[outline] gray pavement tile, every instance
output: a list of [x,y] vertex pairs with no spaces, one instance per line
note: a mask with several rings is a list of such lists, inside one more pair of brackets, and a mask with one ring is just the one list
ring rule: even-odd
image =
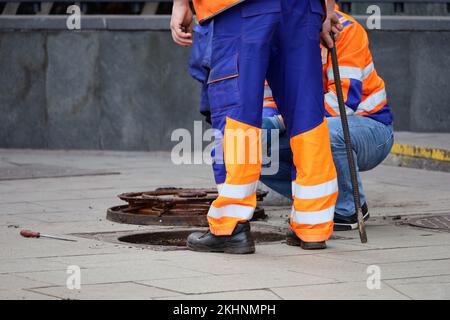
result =
[[310,284],[331,283],[329,279],[302,273],[280,270],[267,270],[251,273],[247,270],[243,268],[241,274],[237,275],[231,275],[209,276],[203,275],[198,277],[142,281],[137,282],[161,288],[168,289],[178,292],[190,294],[201,293],[212,293],[224,291],[249,290],[260,289],[279,286],[299,285]]
[[0,260],[0,274],[5,274],[25,272],[35,271],[54,270],[65,270],[65,267],[60,263],[52,261],[45,259],[37,259],[32,258],[28,259],[4,259]]
[[[119,250],[113,253],[103,254],[78,255],[74,256],[54,257],[46,259],[46,260],[65,265],[78,265],[86,269],[95,268],[102,268],[110,266],[117,267],[123,267],[128,265],[132,265],[135,267],[149,268],[154,264],[160,266],[164,265],[170,267],[174,267],[197,271],[196,268],[191,268],[192,264],[187,262],[192,262],[192,258],[186,258],[182,255],[171,260],[166,259],[168,252],[161,251],[145,250],[135,248],[129,249],[125,250]],[[201,270],[200,265],[197,269]],[[177,251],[176,252],[181,253],[181,251]]]
[[417,146],[421,146],[429,148],[440,148],[450,150],[450,133],[441,133],[405,132],[395,132],[395,137],[396,143],[409,144]]
[[[258,245],[256,249],[256,254],[243,256],[222,254],[206,254],[187,251],[183,252],[168,252],[161,256],[158,261],[167,265],[178,266],[212,275],[238,275],[242,274],[242,270],[250,270],[254,273],[274,273],[278,272],[282,274],[289,271],[300,272],[304,271],[303,266],[311,262],[310,256],[317,256],[319,251],[305,251],[297,247],[290,247],[285,244],[275,244],[273,245]],[[348,269],[354,267],[355,263],[348,263],[344,261],[334,262],[334,264],[344,266]],[[315,274],[332,282],[335,278],[327,273],[321,275]],[[332,260],[320,259],[318,263],[328,262]],[[313,261],[317,264],[317,258]]]
[[68,210],[68,211],[79,210],[83,213],[92,212],[98,210],[101,212],[105,212],[107,208],[122,203],[120,199],[116,198],[116,194],[112,194],[108,197],[103,199],[87,199],[59,200],[57,199],[45,201],[37,201],[33,203],[41,206],[46,209],[51,210],[56,210],[60,212]]
[[[13,234],[7,238],[3,236],[0,241],[0,256],[5,259],[20,258],[36,258],[57,256],[91,254],[113,253],[119,250],[112,244],[104,243],[90,240],[78,239],[78,242],[70,242],[43,238],[35,239],[24,238],[19,235],[19,229],[6,229],[6,232]],[[52,233],[56,235],[64,235],[64,233]],[[39,230],[40,232],[47,233],[46,230]],[[68,236],[68,238],[74,239],[74,237]]]
[[[169,266],[159,263],[142,263],[142,264],[126,262],[105,264],[101,267],[85,268],[82,264],[78,265],[81,269],[81,284],[92,284],[137,281],[156,279],[167,279],[202,276],[203,273],[186,269]],[[65,271],[50,271],[32,272],[20,273],[18,276],[38,281],[42,281],[53,285],[60,286],[65,283],[68,276]]]
[[[28,223],[28,214],[11,214],[9,215],[0,215],[0,228],[4,230],[12,228],[21,227],[25,225],[33,226],[42,224],[42,222],[36,221],[30,221],[30,223]],[[0,239],[4,238],[0,231]]]
[[359,240],[358,231],[355,230],[350,232],[335,232],[336,235],[344,234],[347,236],[351,236],[355,239],[347,243],[361,245],[369,249],[380,249],[395,248],[416,247],[439,246],[450,244],[450,233],[439,232],[435,232],[425,229],[420,229],[407,226],[383,225],[374,225],[369,223],[366,228],[368,236],[368,243],[364,244],[358,244]]
[[[266,244],[257,246],[258,253],[265,256],[269,259],[280,256],[289,256],[293,255],[297,256],[302,255],[320,255],[323,251],[310,251],[304,250],[299,247],[289,246],[284,242],[280,243]],[[325,252],[329,253],[333,252],[352,251],[359,251],[368,250],[367,246],[359,244],[359,240],[353,239],[351,240],[331,240],[327,241],[327,248]]]
[[65,286],[37,288],[31,289],[34,292],[51,296],[63,299],[77,299],[88,300],[101,299],[114,300],[135,299],[144,300],[165,297],[171,297],[176,299],[179,294],[169,291],[139,284],[130,282],[124,282],[122,283],[108,283],[104,284],[82,285],[80,289],[69,289]]
[[[340,282],[361,281],[367,279],[367,267],[372,264],[341,260],[331,259],[324,256],[314,256],[298,256],[283,257],[278,259],[279,264],[291,266],[296,266],[296,268],[291,270],[318,276],[328,277],[336,280]],[[380,266],[383,280],[390,279],[450,274],[450,259],[434,260],[412,261],[393,263],[373,264]]]
[[[342,294],[356,293],[357,297],[403,297],[421,298],[437,292],[437,297],[447,297],[448,284],[445,276],[450,268],[446,244],[450,244],[450,234],[390,225],[388,220],[372,219],[368,224],[369,243],[362,245],[359,241],[357,232],[334,233],[348,239],[328,241],[328,251],[309,252],[280,243],[258,245],[256,255],[242,256],[196,253],[188,251],[159,252],[81,238],[75,243],[37,239],[22,239],[18,234],[19,230],[8,225],[17,225],[50,234],[63,235],[78,233],[131,230],[141,231],[152,229],[113,223],[105,220],[106,207],[122,203],[115,195],[124,192],[149,190],[162,186],[213,187],[212,173],[209,166],[175,166],[170,163],[168,153],[144,153],[85,151],[0,150],[0,156],[15,163],[32,163],[95,170],[119,170],[121,175],[6,181],[0,183],[0,272],[17,272],[5,275],[2,282],[11,296],[24,296],[20,289],[29,287],[57,291],[65,288],[66,266],[76,264],[82,266],[82,288],[91,288],[85,297],[94,298],[101,294],[96,284],[115,286],[119,283],[138,281],[142,284],[169,291],[172,298],[178,290],[193,298],[206,297],[232,299],[236,297],[262,298],[276,296],[266,288],[285,289],[286,296],[305,293],[307,299],[309,287],[318,298],[333,296],[333,290]],[[447,213],[450,206],[450,174],[395,167],[380,166],[362,175],[372,217],[402,215]],[[366,293],[362,287],[367,279],[367,266],[375,264],[381,268],[382,290]],[[275,219],[276,211],[268,223],[280,224],[285,222]],[[148,298],[144,292],[137,297]],[[26,194],[26,202],[20,203]]]
[[56,208],[49,207],[41,204],[28,202],[21,202],[17,203],[18,199],[14,199],[15,203],[10,203],[0,202],[0,217],[4,218],[3,215],[18,214],[37,213],[56,212]]
[[[26,197],[27,202],[34,203],[40,201],[52,201],[56,199],[61,201],[70,200],[78,200],[103,199],[112,198],[116,195],[120,193],[121,189],[114,186],[99,188],[93,186],[88,189],[78,189],[74,190],[70,189],[46,190],[34,190],[33,192],[29,192]],[[5,199],[3,203],[7,204],[17,202],[19,199],[12,198],[10,199]]]
[[354,262],[333,259],[329,259],[323,256],[313,255],[300,255],[298,256],[292,256],[280,257],[274,262],[282,268],[285,268],[293,272],[298,272],[329,279],[329,282],[337,282],[360,281],[366,280],[367,276],[367,269],[368,265]]
[[348,300],[377,299],[388,299],[403,300],[409,298],[386,285],[382,283],[380,289],[368,289],[365,281],[362,282],[353,282],[329,284],[325,284],[302,286],[296,286],[280,288],[271,288],[272,291],[284,299],[289,300],[310,300],[314,299],[327,300],[337,300],[341,299]]
[[88,213],[88,210],[85,211],[87,212],[82,214],[66,212],[62,213],[47,213],[29,214],[27,217],[29,221],[37,221],[43,223],[54,223],[59,222],[70,223],[77,222],[96,221],[100,218],[104,218],[104,213],[100,216],[94,212]]
[[390,286],[394,288],[398,291],[414,299],[420,300],[437,299],[450,299],[450,275],[446,275],[444,276],[431,276],[415,278],[411,278],[394,280],[390,280],[384,281]]
[[438,172],[406,168],[386,166],[382,165],[372,170],[362,173],[363,184],[371,214],[376,215],[399,215],[422,214],[430,212],[434,212],[449,213],[448,209],[450,205],[450,173]]
[[163,298],[157,298],[157,300],[170,300],[174,299],[181,300],[281,300],[278,296],[269,290],[265,289],[261,290],[253,290],[231,291],[215,293],[197,294],[182,295],[173,297]]
[[332,252],[327,251],[319,255],[329,258],[368,264],[375,264],[412,261],[425,260],[450,259],[450,245],[446,245],[429,247],[410,247],[372,250],[344,252],[340,251]]
[[64,167],[52,165],[38,164],[21,164],[23,165],[12,167],[10,166],[6,167],[0,166],[0,180],[14,180],[25,179],[48,178],[62,177],[81,176],[85,176],[89,175],[92,176],[96,175],[115,174],[115,172],[102,170],[91,170],[81,169],[70,167]]
[[444,275],[450,275],[450,259],[444,259],[442,260],[435,260],[413,261],[406,262],[392,263],[378,264],[381,270],[381,275],[383,280],[406,278],[415,277],[435,276]]
[[0,290],[0,300],[57,300],[57,298],[42,294],[26,290],[18,289],[16,290]]
[[41,286],[49,285],[49,283],[44,281],[40,281],[26,278],[16,275],[12,274],[0,274],[0,290],[17,290],[25,288],[29,288]]

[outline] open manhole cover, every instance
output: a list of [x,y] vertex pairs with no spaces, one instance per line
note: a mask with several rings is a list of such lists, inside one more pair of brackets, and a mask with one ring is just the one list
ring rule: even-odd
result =
[[[180,228],[178,227],[172,228],[160,227],[167,229],[143,232],[129,231],[104,232],[84,233],[76,233],[71,235],[89,239],[123,245],[128,245],[139,248],[146,249],[150,249],[160,251],[187,250],[186,243],[186,239],[190,233],[199,231],[204,233],[208,228]],[[280,243],[286,241],[286,228],[275,227],[271,226],[254,226],[251,231],[256,243],[260,244]],[[353,238],[332,235],[331,240],[352,240]]]
[[[124,193],[117,196],[122,200],[128,202],[128,205],[123,205],[111,207],[107,211],[107,218],[108,220],[120,223],[141,225],[182,226],[197,226],[199,227],[208,226],[207,215],[211,203],[217,198],[218,194],[217,189],[192,188],[181,188],[167,187],[145,192],[138,192]],[[267,216],[263,208],[257,206],[254,213],[252,220],[264,220]],[[256,197],[259,202],[267,195],[268,191],[256,190]]]
[[430,229],[438,231],[450,232],[450,215],[444,215],[440,216],[435,216],[418,218],[414,218],[407,221],[407,224],[412,226],[426,229]]
[[[190,233],[198,231],[203,232],[206,231],[204,229],[200,230],[190,230],[174,231],[158,232],[154,232],[135,234],[119,237],[118,240],[122,242],[145,245],[156,246],[165,246],[186,247],[186,240]],[[285,234],[280,233],[276,232],[260,231],[252,231],[252,234],[256,243],[276,242],[278,241],[285,240]]]
[[[171,250],[187,250],[186,243],[186,239],[190,233],[199,231],[204,232],[208,229],[204,228],[174,228],[176,229],[154,230],[155,231],[139,232],[122,231],[114,232],[84,233],[71,234],[73,235],[84,238],[124,245],[131,245],[140,248],[166,251]],[[279,228],[274,228],[260,227],[258,228],[253,228],[252,234],[257,244],[263,244],[275,242],[280,242],[285,240],[285,231]]]

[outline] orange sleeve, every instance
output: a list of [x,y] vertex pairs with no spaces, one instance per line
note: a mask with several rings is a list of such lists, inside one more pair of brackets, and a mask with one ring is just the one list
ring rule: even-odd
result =
[[[367,63],[368,59],[371,61],[367,34],[362,26],[355,21],[347,20],[343,23],[349,23],[344,28],[336,42],[336,47],[338,59],[341,82],[346,107],[355,111],[360,103],[362,96],[362,83],[366,76],[366,73],[370,71],[370,64]],[[327,70],[325,70],[326,81],[325,96],[325,103],[328,111],[338,110],[336,94],[336,90],[330,54],[328,57]]]

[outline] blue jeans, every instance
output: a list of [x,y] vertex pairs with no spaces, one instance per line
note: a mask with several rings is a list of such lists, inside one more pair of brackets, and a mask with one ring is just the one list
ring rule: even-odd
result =
[[[386,158],[390,151],[394,140],[394,135],[392,125],[386,125],[370,118],[362,116],[348,116],[348,120],[353,148],[353,153],[358,171],[367,171],[374,168],[378,165]],[[354,204],[351,181],[341,122],[339,117],[327,117],[333,158],[337,171],[339,194],[335,209],[335,212],[344,216],[349,216],[354,214],[356,210]],[[281,133],[279,139],[279,157],[280,161],[278,173],[274,175],[261,175],[261,181],[267,186],[286,197],[291,198],[291,177],[292,155],[289,143],[289,139],[285,133]],[[280,129],[279,123],[275,117],[263,119],[263,123],[262,128],[267,130],[267,136],[270,136],[270,130],[275,129]],[[361,199],[361,205],[365,203],[365,195],[362,186],[360,176],[358,172],[358,180]],[[266,139],[263,134],[263,141]],[[269,141],[267,147],[270,148]]]

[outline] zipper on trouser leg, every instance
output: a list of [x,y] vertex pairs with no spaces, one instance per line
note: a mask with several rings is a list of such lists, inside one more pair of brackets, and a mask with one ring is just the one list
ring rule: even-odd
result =
[[308,131],[295,136],[291,138],[291,147],[293,151],[293,159],[296,170],[296,178],[292,183],[293,205],[290,222],[291,227],[298,237],[306,242],[316,242],[328,240],[333,231],[333,225],[334,209],[338,194],[338,187],[335,167],[332,157],[327,123],[325,118],[322,123],[316,127]]

